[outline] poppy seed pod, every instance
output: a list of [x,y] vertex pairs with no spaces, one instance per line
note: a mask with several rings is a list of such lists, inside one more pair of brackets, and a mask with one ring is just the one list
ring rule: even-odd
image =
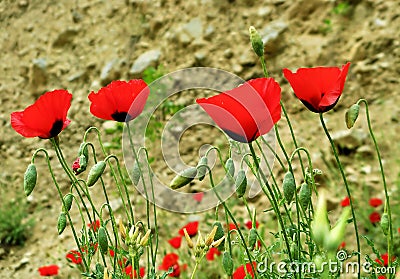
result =
[[254,26],[250,26],[249,30],[251,45],[252,43],[252,47],[257,56],[260,57],[264,56],[264,45],[262,40],[261,37],[257,31]]
[[[221,223],[219,221],[215,221],[217,222],[214,222],[213,227],[217,226],[217,230],[215,235],[214,237],[214,241],[216,241],[220,239],[225,236],[224,230]],[[223,245],[219,245],[217,248],[221,251],[223,250]],[[223,244],[222,242],[221,244]]]
[[201,157],[198,163],[197,167],[198,173],[198,177],[199,181],[202,181],[204,179],[208,169],[207,170],[208,158],[206,156],[202,156],[204,157]]
[[98,230],[98,241],[101,253],[105,254],[106,253],[108,252],[108,240],[106,231],[104,227],[100,227]]
[[231,256],[229,252],[227,251],[226,251],[223,253],[222,262],[225,273],[229,276],[232,276],[233,272],[233,261]]
[[35,188],[37,180],[37,170],[35,165],[33,164],[29,164],[24,175],[24,182],[23,187],[24,185],[24,191],[27,197],[28,196],[29,196]]
[[354,125],[357,119],[359,114],[360,106],[357,104],[353,104],[346,112],[345,117],[346,125],[348,129],[352,128]]
[[191,167],[186,169],[181,172],[171,181],[170,186],[173,190],[178,189],[188,184],[189,183],[196,177],[197,173],[197,168],[193,167]]
[[137,186],[139,182],[141,176],[141,172],[139,166],[139,164],[135,161],[132,171],[132,181],[135,186]]
[[234,177],[235,169],[234,163],[232,158],[230,158],[226,161],[225,166],[225,168],[230,177],[232,178]]
[[251,228],[251,230],[250,230],[248,239],[249,247],[251,248],[255,247],[255,246],[257,239],[257,232],[255,228]]
[[57,226],[58,234],[61,235],[65,229],[66,227],[67,222],[66,218],[66,214],[63,212],[61,212],[58,218]]
[[287,203],[289,203],[292,201],[296,188],[294,177],[292,173],[291,172],[287,172],[284,177],[283,182],[283,186],[282,184],[284,196]]
[[236,189],[236,193],[238,198],[242,198],[244,195],[246,191],[247,187],[247,180],[245,172],[243,169],[240,169],[237,175],[235,182]]
[[304,209],[308,209],[307,208],[310,202],[311,198],[311,190],[310,186],[307,183],[303,183],[301,186],[299,193],[299,201],[301,205]]
[[71,209],[73,200],[73,195],[70,193],[69,193],[65,195],[63,199],[64,199],[65,209],[67,211],[69,211]]
[[86,157],[88,157],[88,151],[87,144],[84,142],[82,142],[79,148],[78,152],[78,156],[83,155]]
[[389,217],[387,213],[384,213],[381,218],[380,225],[382,230],[385,235],[388,235],[389,229]]
[[101,176],[105,170],[106,164],[104,161],[99,161],[91,168],[88,175],[87,182],[86,182],[88,187],[93,186]]

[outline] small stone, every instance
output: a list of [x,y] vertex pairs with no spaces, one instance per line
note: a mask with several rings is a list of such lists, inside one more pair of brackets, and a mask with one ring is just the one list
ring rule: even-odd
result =
[[100,76],[100,81],[103,86],[104,86],[110,83],[111,81],[116,80],[120,78],[121,74],[118,67],[119,65],[119,60],[115,58],[107,63],[106,64],[102,69]]
[[259,33],[261,37],[264,44],[265,50],[268,53],[274,53],[281,49],[283,49],[282,48],[284,44],[284,38],[282,35],[284,32],[288,27],[288,23],[282,20],[277,20],[271,22],[265,27],[259,31]]
[[383,27],[387,26],[387,22],[384,20],[377,18],[374,20],[374,24],[378,27]]
[[194,18],[187,23],[183,25],[183,26],[182,30],[187,33],[192,39],[201,38],[203,34],[203,24],[200,18],[196,17],[198,18]]
[[344,154],[346,155],[354,152],[357,148],[361,146],[367,137],[366,133],[361,130],[351,129],[353,130],[345,130],[339,131],[333,134],[332,135],[332,139],[338,149],[339,153]]
[[238,64],[234,64],[232,67],[232,69],[235,74],[239,74],[243,71],[243,67],[242,66]]
[[272,9],[270,7],[266,6],[263,6],[265,7],[261,7],[258,11],[257,14],[259,15],[257,16],[264,17],[268,15],[272,12]]
[[253,52],[247,51],[246,51],[239,57],[239,61],[240,65],[247,67],[248,66],[250,67],[255,65],[256,63],[256,56]]
[[106,134],[111,134],[115,133],[118,129],[118,122],[109,120],[111,121],[107,121],[103,122],[102,127]]
[[361,173],[364,174],[370,174],[372,171],[372,167],[369,165],[362,167],[360,170]]
[[367,145],[363,145],[358,148],[357,149],[356,151],[358,155],[362,156],[362,158],[366,158],[369,157],[369,158],[374,156],[374,151],[371,146]]
[[25,8],[28,7],[29,3],[27,0],[22,0],[18,2],[18,6],[21,8]]
[[215,29],[212,25],[208,25],[205,31],[204,36],[205,39],[210,40],[214,34],[215,30]]
[[144,70],[151,66],[155,66],[158,62],[161,55],[161,51],[157,49],[155,50],[150,50],[140,55],[135,61],[132,66],[130,70],[130,74],[134,75],[134,76],[142,74]]
[[233,57],[233,53],[232,49],[228,48],[227,50],[226,48],[223,54],[224,57],[228,59],[229,59]]
[[78,30],[72,29],[66,29],[57,36],[53,43],[53,47],[59,48],[71,43],[72,43],[73,40],[78,33]]
[[195,59],[197,64],[201,66],[204,66],[204,63],[206,59],[206,52],[202,51],[199,51],[194,54]]
[[34,93],[39,93],[43,91],[45,86],[47,82],[47,63],[46,59],[42,58],[38,58],[33,60],[31,66],[29,70],[29,82],[31,89]]

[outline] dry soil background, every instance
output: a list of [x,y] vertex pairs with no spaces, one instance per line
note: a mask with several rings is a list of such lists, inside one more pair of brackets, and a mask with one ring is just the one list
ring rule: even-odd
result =
[[[354,0],[347,2],[350,9],[345,13],[335,13],[335,6],[344,1],[317,1],[313,0],[295,1],[275,0],[263,1],[241,0],[142,1],[138,0],[97,1],[78,0],[74,1],[2,0],[0,4],[0,128],[1,187],[7,188],[11,199],[16,191],[22,191],[22,177],[33,151],[40,147],[51,147],[45,140],[21,138],[10,126],[10,113],[24,108],[45,91],[64,87],[74,94],[69,117],[73,123],[61,134],[62,144],[66,146],[66,156],[71,163],[74,159],[84,130],[92,124],[101,127],[102,122],[89,115],[88,93],[115,79],[126,79],[140,77],[145,67],[162,65],[167,72],[194,66],[205,66],[219,68],[236,74],[246,79],[262,76],[261,68],[249,44],[248,27],[253,24],[260,32],[266,42],[267,61],[270,74],[282,84],[283,99],[291,115],[301,145],[312,146],[316,162],[322,163],[320,150],[328,150],[326,142],[321,143],[322,131],[318,124],[318,116],[305,110],[299,101],[294,98],[291,89],[282,77],[281,69],[323,65],[341,65],[348,61],[352,62],[344,93],[336,109],[326,115],[330,128],[335,131],[345,131],[344,110],[362,96],[370,101],[374,127],[381,145],[390,186],[398,179],[400,150],[399,133],[400,110],[399,106],[400,42],[400,1]],[[61,266],[60,279],[78,275],[70,271],[64,258],[66,250],[74,248],[70,236],[57,237],[56,220],[60,203],[53,199],[54,193],[48,173],[39,170],[39,182],[30,203],[30,212],[37,222],[24,247],[0,247],[0,278],[38,278],[37,267],[45,264],[56,263]],[[378,189],[373,195],[382,197],[376,162],[363,156],[371,155],[371,143],[361,135],[346,135],[341,138],[345,146],[352,139],[348,161],[356,160],[355,154],[362,154],[362,159],[346,168],[353,177],[352,183]],[[365,131],[366,125],[363,116],[357,127]],[[337,202],[343,196],[336,190],[333,200]],[[393,198],[398,200],[399,192],[392,192]]]

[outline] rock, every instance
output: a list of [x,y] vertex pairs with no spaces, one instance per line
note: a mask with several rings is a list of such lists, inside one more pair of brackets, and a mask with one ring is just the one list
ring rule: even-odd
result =
[[187,23],[183,25],[182,30],[183,31],[187,33],[192,39],[202,38],[203,32],[203,24],[200,18],[196,17],[198,18],[194,18]]
[[279,50],[283,48],[284,42],[284,38],[283,34],[284,32],[288,27],[288,25],[285,21],[281,20],[277,20],[271,22],[265,27],[259,31],[261,37],[264,44],[265,49],[266,53],[272,54],[276,54]]
[[361,156],[363,158],[370,158],[374,156],[374,151],[371,146],[367,145],[363,145],[356,149],[357,154]]
[[257,11],[257,15],[261,17],[264,17],[268,15],[272,12],[272,9],[271,8],[267,6],[264,6],[258,9],[260,10]]
[[118,122],[109,120],[111,121],[107,121],[103,122],[102,127],[106,134],[111,134],[115,133],[118,129]]
[[233,53],[232,49],[229,48],[225,50],[223,54],[225,58],[229,59],[233,57]]
[[26,0],[22,0],[18,2],[18,6],[21,8],[25,8],[29,6],[29,2]]
[[205,31],[204,36],[205,39],[210,40],[214,34],[215,30],[215,29],[212,25],[208,25]]
[[332,134],[332,139],[337,148],[339,152],[339,153],[347,155],[354,152],[357,148],[361,146],[367,137],[367,134],[361,130],[351,129],[353,130],[343,130]]
[[78,30],[72,29],[66,29],[57,36],[53,43],[53,47],[58,48],[62,47],[68,44],[72,43],[72,42],[74,38],[78,33]]
[[155,50],[150,50],[142,54],[136,59],[131,68],[129,73],[135,76],[140,75],[142,74],[145,69],[151,66],[156,66],[157,62],[158,62],[161,55],[161,51],[157,49]]
[[372,170],[372,167],[369,165],[367,165],[363,167],[360,169],[360,172],[363,174],[371,174]]
[[239,74],[243,71],[243,67],[242,66],[238,64],[234,64],[232,67],[232,69],[235,74]]
[[35,93],[42,93],[47,82],[47,63],[46,59],[42,58],[38,58],[33,60],[31,66],[29,70],[29,84],[31,88],[31,90]]
[[200,66],[204,66],[206,59],[206,54],[208,54],[204,51],[199,51],[194,54],[194,55],[196,63],[196,65]]
[[100,81],[103,86],[107,85],[108,84],[112,81],[120,78],[121,74],[119,68],[119,60],[116,58],[106,63],[106,64],[102,69],[100,76]]
[[244,51],[240,57],[239,56],[239,61],[240,65],[247,67],[247,66],[250,67],[254,66],[256,63],[257,56],[251,51]]

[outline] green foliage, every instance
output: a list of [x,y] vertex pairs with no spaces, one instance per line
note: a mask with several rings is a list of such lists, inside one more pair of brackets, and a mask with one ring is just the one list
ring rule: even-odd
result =
[[148,68],[144,70],[143,75],[143,79],[148,85],[150,84],[157,79],[165,75],[166,72],[163,66],[161,65],[160,64],[157,68],[151,67]]
[[345,16],[348,15],[351,9],[351,5],[347,2],[344,2],[340,3],[333,8],[332,13],[339,15]]
[[22,245],[25,241],[29,235],[29,231],[32,227],[34,223],[32,219],[28,218],[28,215],[26,199],[21,196],[17,196],[15,199],[10,199],[9,195],[6,190],[0,188],[0,244],[11,245]]

